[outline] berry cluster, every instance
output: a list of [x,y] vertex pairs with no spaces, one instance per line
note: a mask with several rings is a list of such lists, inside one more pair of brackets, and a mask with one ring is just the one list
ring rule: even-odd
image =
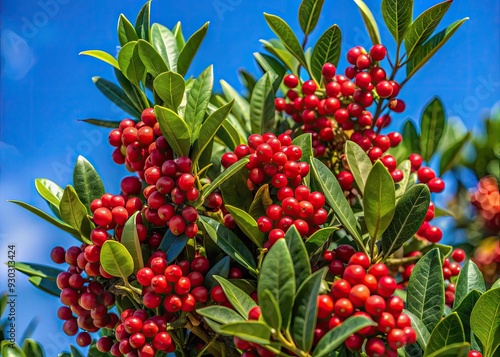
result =
[[491,232],[496,232],[500,231],[500,196],[498,182],[494,177],[488,176],[480,179],[476,189],[471,195],[471,203],[476,207],[478,216],[482,219],[487,230]]
[[[54,262],[60,264],[65,262],[70,265],[67,271],[59,274],[56,280],[57,286],[61,290],[60,299],[63,305],[58,309],[57,316],[64,321],[62,329],[64,333],[70,336],[76,335],[76,341],[79,346],[85,347],[91,343],[91,338],[88,332],[95,332],[102,328],[114,329],[118,321],[118,316],[108,310],[115,304],[115,296],[110,292],[98,281],[94,277],[107,274],[98,263],[86,261],[86,256],[92,256],[93,253],[88,253],[87,248],[92,246],[82,246],[82,248],[74,246],[65,251],[63,247],[54,247],[51,253],[51,257]],[[81,276],[85,271],[87,278]],[[79,329],[85,330],[78,334]]]
[[316,343],[329,330],[341,325],[344,320],[351,316],[365,316],[376,322],[377,326],[367,327],[348,337],[345,342],[346,347],[352,351],[360,351],[364,344],[364,350],[369,357],[382,356],[397,356],[396,349],[416,342],[416,333],[412,327],[410,318],[403,313],[404,303],[402,299],[393,295],[397,287],[395,279],[389,275],[389,271],[386,265],[382,263],[371,265],[369,257],[361,252],[357,252],[350,245],[340,245],[334,251],[325,251],[324,258],[329,264],[329,272],[336,277],[332,284],[330,294],[323,294],[318,297],[318,322],[315,332],[315,339]]

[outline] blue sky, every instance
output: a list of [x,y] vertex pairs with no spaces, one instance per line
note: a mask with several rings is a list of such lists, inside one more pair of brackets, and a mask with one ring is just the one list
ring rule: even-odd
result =
[[[70,246],[76,241],[32,215],[5,201],[18,198],[44,209],[44,203],[37,195],[32,181],[38,177],[48,178],[63,186],[71,182],[71,169],[79,153],[86,156],[102,175],[107,191],[118,192],[120,179],[126,172],[112,163],[110,157],[112,149],[106,145],[107,132],[77,121],[82,118],[121,119],[126,116],[95,89],[90,77],[97,75],[111,79],[113,74],[109,66],[91,58],[77,55],[81,50],[101,49],[116,55],[117,37],[115,31],[120,12],[133,20],[143,1],[88,0],[84,2],[72,0],[37,0],[1,1],[1,64],[0,185],[0,261],[6,261],[6,247],[8,242],[17,242],[17,260],[50,264],[49,253],[54,245]],[[454,1],[441,26],[465,17],[471,18],[433,59],[409,83],[400,95],[407,102],[407,111],[398,117],[403,121],[407,116],[417,118],[423,105],[434,95],[441,97],[450,115],[457,115],[471,128],[500,97],[500,76],[498,62],[500,55],[500,0],[486,0],[480,2]],[[155,0],[152,5],[152,20],[172,28],[178,20],[182,21],[185,34],[190,34],[210,20],[208,35],[189,73],[196,75],[213,62],[216,79],[224,79],[238,88],[237,69],[242,68],[258,73],[251,54],[262,49],[259,40],[273,37],[262,16],[263,12],[277,14],[288,21],[298,33],[297,9],[300,1],[196,0],[166,1]],[[49,356],[68,346],[68,340],[60,331],[60,324],[55,317],[58,301],[35,290],[23,275],[17,278],[18,301],[17,310],[19,336],[31,318],[36,317],[41,321],[33,336],[45,344]],[[343,54],[353,45],[370,45],[357,8],[351,0],[326,0],[324,11],[312,40],[333,23],[339,23],[344,39]],[[367,1],[382,28],[382,21],[378,1]],[[415,14],[434,4],[434,1],[417,1]],[[382,41],[392,48],[390,33],[381,28]],[[5,281],[6,267],[0,269],[1,290]],[[343,59],[340,67],[346,67]]]

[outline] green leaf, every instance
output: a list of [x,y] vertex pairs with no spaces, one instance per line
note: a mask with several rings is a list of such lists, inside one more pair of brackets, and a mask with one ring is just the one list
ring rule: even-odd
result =
[[445,126],[445,115],[443,105],[439,98],[435,97],[425,108],[421,118],[421,132],[420,139],[421,155],[428,163],[439,145],[439,142],[444,132]]
[[73,182],[75,190],[83,204],[86,206],[88,211],[90,212],[90,205],[93,200],[101,197],[106,192],[100,177],[90,162],[82,156],[78,156],[76,164],[74,168],[73,177]]
[[347,319],[339,326],[329,331],[320,339],[313,352],[312,357],[318,357],[329,356],[331,352],[332,352],[342,345],[347,337],[365,327],[372,326],[376,326],[375,322],[369,318],[362,316],[352,316]]
[[185,45],[185,40],[183,35],[182,30],[181,22],[179,20],[172,30],[172,34],[173,33],[176,40],[177,46],[180,51]]
[[269,206],[273,203],[270,193],[269,184],[264,184],[259,188],[255,194],[254,198],[247,212],[255,219],[257,219],[262,216],[266,215],[266,211]]
[[190,239],[184,234],[177,236],[172,233],[169,228],[165,233],[162,240],[160,244],[160,249],[167,254],[167,259],[168,263],[172,263],[184,249]]
[[135,28],[137,34],[138,34],[139,38],[144,40],[149,41],[150,37],[150,9],[151,1],[147,1],[140,11],[136,19]]
[[381,162],[377,161],[371,170],[367,178],[363,202],[365,215],[365,222],[369,233],[373,240],[377,240],[385,231],[389,226],[394,216],[396,204],[394,182],[389,172]]
[[435,5],[421,13],[409,27],[404,36],[405,46],[407,58],[411,58],[414,51],[417,50],[418,46],[426,41],[434,31],[445,14],[451,5],[451,1],[445,1]]
[[157,51],[163,59],[167,66],[169,70],[173,72],[177,72],[177,62],[179,54],[179,49],[178,49],[176,40],[173,34],[169,29],[164,26],[156,23],[152,25],[151,32],[152,44]]
[[134,270],[134,261],[131,255],[128,251],[126,247],[122,244],[116,241],[108,240],[104,242],[101,248],[100,259],[103,269],[109,274],[116,277],[120,277],[126,282],[128,277],[132,274]]
[[92,78],[92,80],[96,86],[103,94],[120,108],[131,115],[136,118],[140,118],[141,114],[139,110],[122,89],[113,83],[102,78],[97,76]]
[[85,55],[96,58],[113,66],[118,69],[120,69],[120,68],[116,59],[110,54],[104,51],[98,50],[86,50],[88,51],[83,51],[78,54],[81,55]]
[[493,284],[491,287],[491,289],[500,288],[500,279],[497,279]]
[[421,320],[414,315],[410,312],[404,309],[404,313],[410,318],[412,327],[415,331],[417,335],[417,342],[421,349],[421,350],[425,350],[426,347],[430,337],[430,333],[429,332]]
[[134,262],[134,272],[136,272],[143,267],[144,267],[144,263],[141,248],[141,243],[138,236],[136,225],[136,218],[139,212],[135,212],[126,222],[122,233],[121,242],[125,247],[128,251],[132,257]]
[[387,27],[390,31],[399,46],[402,42],[406,31],[412,22],[413,12],[413,0],[382,0],[382,14]]
[[296,227],[292,225],[287,231],[285,235],[285,241],[287,245],[289,253],[292,258],[295,274],[295,286],[299,287],[308,276],[311,275],[311,266],[308,253],[305,246],[304,242],[298,231]]
[[230,256],[226,256],[220,260],[214,265],[211,268],[205,275],[204,284],[205,288],[206,286],[209,290],[218,284],[214,277],[216,275],[220,276],[226,279],[228,278],[230,267]]
[[35,180],[35,188],[42,198],[44,198],[51,208],[54,208],[56,215],[60,215],[59,208],[59,203],[61,199],[63,194],[63,190],[60,186],[53,182],[47,179],[39,178]]
[[[289,52],[280,40],[272,39],[268,41],[264,40],[260,40],[264,47],[268,52],[272,54],[283,63],[284,67],[283,68],[285,71],[285,67],[290,71],[295,74],[297,73],[297,69],[299,64],[298,60]],[[284,77],[281,75],[281,71],[278,72],[279,76]],[[274,69],[276,73],[276,68],[274,68]],[[259,63],[261,66],[263,64]],[[276,89],[276,86],[273,87]],[[276,85],[276,79],[275,82]]]
[[153,77],[157,77],[161,73],[168,71],[168,67],[161,56],[158,52],[150,43],[142,39],[138,41],[138,53],[140,58],[146,69],[146,72],[150,73]]
[[202,195],[202,199],[206,199],[210,193],[211,193],[218,187],[228,180],[234,175],[238,173],[239,171],[243,169],[248,162],[248,158],[244,157],[237,162],[233,164],[229,167],[211,183],[208,187],[203,190]]
[[59,207],[62,220],[75,229],[86,243],[91,243],[90,238],[90,233],[93,227],[93,225],[87,214],[87,208],[80,200],[74,188],[68,185],[64,190]]
[[220,276],[214,276],[215,280],[220,284],[228,300],[234,308],[245,320],[248,319],[248,315],[250,310],[257,305],[253,299],[246,293],[241,289],[222,277]]
[[118,128],[120,123],[120,121],[105,120],[101,119],[92,118],[88,118],[86,119],[80,119],[77,121],[82,121],[87,123],[93,125],[106,128]]
[[325,244],[332,233],[338,229],[337,227],[327,227],[318,230],[306,240],[305,244],[308,254],[311,255],[315,253],[319,248]]
[[216,322],[223,324],[227,324],[229,323],[245,321],[245,319],[232,309],[223,306],[219,306],[213,305],[215,306],[210,306],[204,307],[200,309],[196,309],[197,313]]
[[213,66],[211,65],[206,69],[204,70],[194,82],[192,89],[188,93],[186,110],[185,115],[186,121],[192,133],[193,133],[191,142],[194,142],[198,137],[200,130],[210,99],[213,87]]
[[461,343],[452,344],[442,348],[430,355],[428,356],[431,357],[467,357],[468,353],[470,350],[470,346],[469,344],[465,342],[461,342]]
[[283,78],[286,73],[286,68],[277,60],[274,57],[259,53],[254,53],[254,57],[263,71],[266,73],[268,72],[272,74],[271,78],[273,81],[273,86],[275,93],[279,88]]
[[377,24],[373,15],[369,9],[366,5],[362,0],[354,0],[360,11],[369,35],[373,44],[381,44],[380,34],[378,28]]
[[251,252],[241,240],[230,230],[223,225],[211,218],[202,215],[200,221],[204,227],[207,234],[225,253],[245,267],[250,271],[255,272],[256,266],[255,258]]
[[[256,79],[255,78],[251,73],[244,69],[239,69],[238,71],[240,76],[240,80],[242,81],[246,88],[246,89],[250,95],[251,94],[256,83]],[[221,86],[223,81],[224,80],[221,80]]]
[[464,22],[468,20],[468,18],[464,18],[464,19],[456,21],[432,37],[421,46],[416,49],[409,60],[406,65],[406,75],[407,79],[411,78],[424,64],[428,62],[431,57],[445,44]]
[[363,247],[362,239],[357,227],[357,222],[353,212],[337,180],[329,168],[324,165],[320,160],[313,158],[311,164],[312,175],[315,184],[324,195],[328,204],[333,210],[342,225],[356,242],[359,248]]
[[[240,123],[245,129],[247,122],[249,125],[250,113],[250,105],[248,101],[244,97],[240,95],[236,89],[235,89],[225,81],[221,79],[220,83],[224,94],[225,99],[229,102],[234,98],[234,102],[233,111],[239,119]],[[250,127],[247,128],[250,130]]]
[[249,342],[252,342],[263,345],[268,345],[271,333],[270,329],[265,323],[257,321],[246,321],[244,322],[237,322],[224,325],[221,328],[221,332],[230,336],[235,336]]
[[227,118],[230,113],[234,103],[234,99],[227,104],[221,107],[210,115],[203,123],[201,126],[192,157],[193,162],[198,162],[201,155],[208,146],[208,145],[212,143],[215,136],[222,124]]
[[201,44],[207,32],[209,23],[207,22],[189,38],[182,49],[179,54],[177,66],[178,68],[178,73],[184,76],[186,74],[189,67]]
[[291,332],[294,340],[298,347],[305,351],[310,351],[313,343],[314,332],[316,325],[318,296],[322,281],[325,274],[325,269],[321,269],[308,276],[299,288],[297,292],[293,309],[291,328]]
[[284,20],[277,16],[265,13],[264,14],[266,21],[271,29],[278,37],[282,42],[288,50],[299,62],[304,68],[308,69],[308,67],[305,56],[304,52],[296,36],[293,31],[290,27]]
[[440,320],[444,310],[444,281],[442,269],[441,257],[438,249],[433,249],[425,255],[417,262],[409,279],[407,301],[407,310],[414,314],[417,318],[421,320],[429,331],[432,331]]
[[382,236],[382,250],[387,257],[397,250],[417,232],[425,217],[430,203],[430,192],[427,186],[423,184],[419,184],[411,187],[399,200],[396,205],[394,216],[391,222]]
[[32,339],[25,339],[23,343],[22,347],[27,357],[45,357],[45,355],[41,345]]
[[161,131],[167,141],[174,152],[178,156],[189,156],[189,154],[191,143],[191,132],[185,121],[176,113],[170,109],[156,105],[154,109],[157,119],[160,125]]
[[500,344],[500,288],[496,288],[484,293],[478,300],[474,307],[470,316],[471,329],[481,342],[483,347],[483,357],[490,357],[497,356],[495,352]]
[[[144,109],[152,107],[153,105],[145,96],[145,95],[139,87],[138,85],[134,84],[129,80],[125,76],[120,70],[114,69],[115,76],[117,79],[119,84],[128,98],[135,106],[139,111],[140,114]],[[136,119],[141,119],[141,114]]]
[[15,262],[14,268],[19,271],[29,276],[37,276],[51,280],[55,280],[59,274],[63,272],[63,270],[57,269],[47,266],[39,264],[33,263]]
[[436,248],[440,251],[442,259],[443,259],[449,256],[453,249],[453,247],[451,246],[439,244],[430,244],[428,245],[423,247],[420,251],[424,254],[433,249]]
[[165,107],[170,109],[176,112],[178,107],[181,103],[184,95],[185,87],[185,82],[183,77],[178,74],[171,71],[168,71],[159,75],[155,78],[153,83],[154,89],[159,97],[163,100]]
[[257,223],[253,217],[244,210],[238,208],[230,205],[225,205],[225,207],[231,215],[237,224],[244,234],[248,237],[260,248],[262,247],[267,238],[265,234],[258,229]]
[[403,131],[403,144],[407,149],[407,157],[412,153],[421,153],[421,149],[420,138],[417,132],[415,125],[412,121],[408,120],[405,124]]
[[266,72],[257,82],[251,97],[250,104],[250,111],[251,129],[252,133],[259,133],[261,134],[267,132],[274,131],[275,123],[275,109],[274,100],[273,85],[270,72]]
[[49,215],[43,211],[24,202],[13,200],[9,200],[7,201],[20,206],[55,226],[72,235],[81,241],[81,237],[78,231],[71,226],[60,220]]
[[400,182],[396,184],[396,198],[398,198],[402,196],[407,190],[410,182],[411,170],[411,162],[408,160],[404,160],[398,167],[403,173],[403,178]]
[[349,168],[355,180],[356,184],[360,190],[363,195],[366,183],[369,175],[372,168],[372,164],[370,159],[364,150],[357,144],[352,141],[346,141],[345,152],[346,157]]
[[282,318],[279,309],[278,303],[276,299],[268,289],[265,289],[262,294],[259,300],[259,305],[264,313],[261,315],[267,324],[271,327],[276,330],[280,330],[282,325]]
[[305,35],[309,34],[313,31],[317,24],[324,2],[324,0],[303,0],[300,6],[299,11],[299,21],[301,28]]
[[59,288],[55,280],[45,278],[38,276],[32,276],[28,278],[28,281],[40,290],[51,295],[59,298],[61,290]]
[[472,344],[472,345],[477,344],[476,338],[471,328],[471,324],[470,320],[472,311],[477,301],[478,301],[482,294],[479,290],[472,290],[463,298],[458,306],[454,307],[454,310],[459,316],[463,325],[466,341]]
[[9,340],[2,340],[1,343],[0,348],[1,356],[6,357],[27,357],[23,350],[16,344],[12,344]]
[[330,63],[337,65],[340,57],[341,49],[341,43],[342,37],[340,28],[335,24],[327,29],[321,36],[316,43],[313,50],[311,60],[311,72],[316,81],[320,82],[322,77],[322,68],[325,63]]
[[284,328],[288,328],[290,324],[295,292],[296,288],[295,277],[293,262],[285,240],[279,239],[270,249],[263,260],[262,267],[260,271],[257,290],[259,301],[262,299],[264,291],[268,289],[275,298],[276,298],[282,318]]
[[133,41],[137,41],[139,39],[136,31],[134,27],[126,17],[122,14],[120,14],[118,25],[118,29],[117,29],[120,45],[121,46],[123,46],[129,42]]
[[132,41],[123,46],[120,50],[118,54],[118,61],[121,71],[126,78],[132,83],[136,85],[143,79],[145,72],[145,67],[141,60],[139,56],[138,43],[137,41]]
[[[225,182],[220,185],[220,189],[222,194],[223,200],[224,203],[244,210],[248,210],[252,203],[253,196],[253,192],[249,190],[241,190],[240,186],[241,187],[246,184],[248,177],[248,173],[245,173],[240,167],[240,170],[231,175]],[[252,217],[256,218],[255,216]]]
[[439,350],[445,346],[448,346],[456,343],[465,342],[465,339],[463,327],[459,317],[456,313],[452,313],[440,321],[436,326],[432,332],[426,349],[425,350],[424,357],[426,357]]
[[481,272],[475,263],[471,260],[467,260],[460,271],[456,285],[455,298],[453,306],[455,308],[460,304],[462,300],[470,291],[474,289],[481,292],[485,292],[486,288],[483,276]]
[[472,135],[470,132],[468,132],[459,138],[453,143],[449,145],[442,155],[440,162],[440,177],[449,170],[454,167],[459,160],[461,155],[460,155],[463,148],[468,142]]

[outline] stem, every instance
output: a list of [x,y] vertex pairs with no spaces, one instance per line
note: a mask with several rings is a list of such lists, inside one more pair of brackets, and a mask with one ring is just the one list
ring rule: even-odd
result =
[[219,336],[217,333],[209,342],[209,343],[205,345],[201,351],[195,356],[197,357],[201,357],[210,346]]
[[275,336],[277,339],[282,345],[284,347],[295,354],[296,355],[300,357],[310,357],[309,353],[305,352],[298,348],[296,346],[292,338],[290,341],[285,338],[281,333],[279,330]]
[[176,345],[177,346],[179,347],[178,351],[181,353],[182,357],[186,357],[186,355],[184,349],[183,343],[179,337],[180,336],[177,336],[175,332],[173,333],[170,334],[170,335],[174,341]]
[[390,259],[386,260],[385,264],[392,267],[399,266],[405,264],[412,263],[417,261],[422,257],[420,256],[414,256],[412,257],[408,257],[397,259]]
[[262,248],[264,249],[261,249],[258,262],[257,271],[260,271],[265,255],[268,251],[268,249],[266,248]]
[[198,326],[194,326],[189,320],[184,327],[188,329],[194,334],[204,341],[207,345],[209,352],[216,357],[222,357],[222,353],[221,351],[225,348],[221,342],[215,340],[211,341],[212,340],[206,331],[202,328]]

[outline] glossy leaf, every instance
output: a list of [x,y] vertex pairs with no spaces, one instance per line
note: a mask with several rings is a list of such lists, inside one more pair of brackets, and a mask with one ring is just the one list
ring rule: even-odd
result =
[[370,10],[365,3],[361,0],[354,0],[360,11],[364,22],[371,40],[373,44],[380,44],[381,42],[380,35],[377,24],[373,15]]
[[432,331],[440,320],[444,309],[444,281],[442,269],[441,257],[438,249],[433,249],[425,255],[417,262],[409,279],[407,301],[407,310],[414,314],[417,318],[421,320],[429,331]]
[[226,308],[228,307],[213,305],[215,306],[209,306],[198,309],[195,311],[202,316],[203,316],[221,324],[226,324],[236,322],[245,321],[245,319],[232,309]]
[[184,116],[189,128],[193,134],[192,137],[192,144],[198,136],[210,99],[212,93],[213,83],[213,66],[211,65],[200,74],[198,78],[194,81],[193,86],[188,94],[186,110]]
[[417,132],[415,125],[412,121],[408,120],[405,124],[403,131],[403,146],[407,149],[407,153],[406,158],[412,153],[416,153],[420,154],[422,152],[421,147],[420,141],[421,141],[420,137]]
[[329,356],[331,352],[332,352],[342,345],[347,337],[365,327],[372,326],[376,326],[375,322],[369,318],[362,316],[352,316],[347,319],[339,326],[329,331],[320,339],[313,352],[312,357],[318,357]]
[[102,78],[97,76],[92,78],[92,80],[96,86],[103,94],[120,108],[131,115],[136,118],[140,118],[141,113],[135,105],[129,98],[123,90],[119,87],[113,83]]
[[465,339],[463,327],[459,317],[456,313],[452,313],[444,318],[439,322],[431,333],[429,341],[425,350],[424,357],[426,357],[439,350],[445,346],[448,346],[457,343],[465,342]]
[[408,160],[404,160],[399,166],[398,164],[398,169],[402,171],[403,173],[403,178],[400,182],[396,183],[396,198],[398,198],[402,196],[407,190],[410,182],[410,178],[412,173],[411,170],[411,162]]
[[203,123],[200,128],[198,138],[195,144],[194,151],[192,157],[193,162],[198,162],[199,158],[206,148],[212,143],[215,136],[222,124],[227,118],[234,104],[234,99],[227,104],[221,107],[217,110],[208,116],[208,117]]
[[467,342],[471,343],[473,349],[477,343],[477,338],[471,328],[471,324],[470,320],[472,311],[476,303],[482,295],[481,291],[476,290],[472,290],[461,300],[460,304],[453,309],[459,316],[463,326],[464,330],[465,337]]
[[[260,40],[266,50],[280,60],[287,69],[296,75],[299,63],[297,59],[289,52],[280,40],[272,39],[268,41],[264,40]],[[283,77],[280,72],[279,74],[282,78]]]
[[329,168],[324,165],[320,160],[313,158],[311,167],[312,175],[315,184],[324,195],[327,203],[332,208],[342,225],[357,243],[358,247],[362,247],[363,245],[360,233],[357,228],[357,222],[353,212],[337,180]]
[[273,130],[275,125],[275,111],[273,87],[272,79],[270,73],[266,72],[257,82],[251,97],[250,106],[250,111],[251,129],[252,133],[265,133]]
[[48,204],[55,208],[56,212],[55,213],[59,215],[59,203],[61,199],[63,194],[63,190],[60,186],[53,182],[47,179],[39,178],[35,180],[35,187],[40,196],[45,199]]
[[278,303],[275,298],[268,289],[265,289],[261,295],[259,301],[259,305],[264,313],[263,312],[262,316],[265,322],[271,327],[276,330],[280,330],[282,325],[282,319],[279,308]]
[[231,215],[235,221],[238,226],[246,236],[252,240],[258,247],[262,247],[267,238],[265,234],[258,229],[257,223],[253,217],[244,210],[238,208],[230,205],[225,205],[225,207]]
[[387,27],[390,31],[396,41],[398,45],[402,43],[404,36],[405,32],[412,22],[413,10],[413,0],[382,0],[382,14]]
[[341,49],[341,41],[342,37],[340,28],[336,25],[333,25],[326,30],[321,36],[316,43],[313,50],[311,60],[311,72],[316,81],[320,82],[322,77],[322,68],[325,63],[330,63],[337,65],[340,57]]
[[396,204],[394,182],[390,174],[381,161],[377,161],[374,165],[369,173],[366,183],[363,202],[364,206],[365,222],[369,233],[373,240],[377,240],[385,231],[389,226],[394,216]]
[[0,346],[0,348],[1,356],[8,357],[27,357],[23,350],[16,344],[13,345],[9,340],[2,340]]
[[488,291],[481,296],[476,303],[470,316],[470,322],[472,330],[481,342],[483,347],[483,357],[491,357],[496,356],[495,352],[500,344],[500,288],[496,288]]
[[442,348],[428,356],[429,357],[467,357],[470,350],[470,346],[469,344],[465,342],[461,342],[461,343],[452,344]]
[[264,14],[266,21],[273,32],[275,33],[285,46],[294,56],[304,68],[308,68],[304,52],[298,40],[293,31],[290,27],[284,20],[277,16],[265,13]]
[[451,1],[445,1],[435,5],[421,13],[409,27],[404,37],[407,58],[411,58],[413,53],[418,47],[420,45],[426,41],[434,31],[445,14],[451,5]]
[[19,271],[29,276],[37,276],[51,280],[56,280],[58,275],[64,271],[62,270],[43,265],[34,263],[15,262],[14,268]]
[[421,155],[428,163],[436,150],[438,146],[445,129],[445,115],[443,105],[439,98],[435,97],[425,108],[421,120],[421,132],[420,139]]
[[318,21],[324,2],[324,0],[303,0],[300,6],[299,11],[299,23],[304,34],[307,35],[311,33],[317,25]]
[[287,231],[285,235],[285,241],[289,252],[292,258],[295,274],[295,286],[298,287],[302,284],[311,273],[311,265],[307,251],[303,240],[296,227],[292,225]]
[[221,80],[220,82],[225,99],[229,102],[234,98],[233,112],[240,118],[240,122],[244,128],[247,121],[249,124],[250,114],[250,105],[248,101],[244,97],[240,95],[236,89],[235,89],[225,81]]
[[184,78],[178,74],[171,71],[168,71],[159,75],[155,78],[153,83],[154,89],[159,97],[163,100],[163,105],[167,108],[172,110],[176,112],[178,107],[181,103],[183,98],[185,89],[185,85]]
[[435,244],[430,244],[423,247],[420,251],[424,254],[433,249],[436,248],[440,251],[442,259],[443,259],[449,256],[453,249],[453,247],[452,246],[434,243]]
[[427,186],[423,184],[419,184],[411,187],[398,201],[396,205],[394,216],[382,237],[382,250],[387,257],[397,250],[418,231],[426,215],[430,202],[430,192]]
[[269,290],[274,297],[276,298],[282,318],[284,328],[288,328],[290,323],[294,297],[296,288],[294,267],[292,259],[285,240],[280,239],[269,250],[265,257],[260,271],[257,290],[259,299],[260,300],[265,290]]
[[116,277],[121,277],[125,282],[134,270],[134,260],[124,245],[117,241],[108,240],[101,246],[100,260],[103,269],[109,274]]
[[44,278],[39,276],[32,276],[28,278],[28,281],[32,284],[37,288],[42,291],[58,298],[60,297],[60,293],[61,291],[57,285],[56,281],[51,279]]
[[101,197],[105,192],[104,186],[100,177],[90,162],[82,156],[78,156],[76,164],[73,173],[73,184],[78,196],[89,212],[90,212],[90,205],[93,200]]
[[362,194],[364,193],[366,182],[372,168],[372,164],[370,159],[364,150],[357,144],[352,141],[348,140],[345,146],[345,153],[348,165],[351,172],[355,180],[357,186],[360,190]]
[[246,293],[241,289],[227,280],[222,277],[218,276],[213,276],[219,283],[223,289],[226,296],[231,304],[234,308],[245,320],[248,319],[248,315],[250,310],[257,305],[253,299]]
[[237,322],[224,325],[221,328],[221,332],[228,335],[238,337],[246,341],[264,345],[271,343],[269,341],[271,333],[270,329],[265,323],[257,321],[246,321],[244,322]]
[[145,73],[145,67],[141,60],[139,56],[138,43],[137,41],[133,41],[128,43],[119,50],[118,57],[118,61],[121,71],[126,78],[132,83],[136,85],[142,80]]
[[305,245],[307,251],[309,255],[314,254],[322,246],[326,243],[328,239],[332,234],[332,233],[338,229],[337,227],[327,227],[318,230],[314,233],[306,240]]
[[41,345],[36,342],[35,340],[31,339],[25,339],[23,342],[22,348],[26,354],[26,357],[45,357],[45,354]]
[[406,77],[410,78],[424,65],[428,62],[441,47],[445,44],[464,22],[468,20],[468,18],[464,18],[464,19],[456,21],[447,27],[443,30],[436,34],[423,44],[415,50],[413,54],[409,60],[406,65]]
[[74,188],[68,185],[64,190],[59,207],[62,220],[75,229],[86,243],[90,243],[90,233],[93,225],[87,215],[87,208],[80,200]]
[[141,249],[141,243],[138,236],[136,225],[136,219],[138,212],[136,212],[128,219],[124,226],[121,238],[121,242],[125,247],[128,251],[132,257],[134,262],[134,272],[136,272],[144,266],[144,262]]
[[138,36],[136,31],[134,27],[126,17],[122,14],[120,14],[118,25],[118,29],[117,29],[120,46],[124,46],[126,44],[131,41],[136,41],[138,40]]
[[467,260],[460,271],[456,285],[455,298],[453,306],[456,307],[460,304],[462,300],[470,291],[474,289],[481,292],[485,292],[486,288],[483,276],[481,272],[475,263],[471,260]]
[[139,119],[141,118],[141,114],[144,109],[152,107],[153,105],[143,94],[142,90],[135,84],[134,84],[128,79],[124,75],[120,70],[114,69],[115,76],[117,79],[119,84],[123,90],[126,95],[139,111],[139,116],[135,118]]
[[189,67],[201,44],[207,32],[209,23],[207,22],[189,38],[182,49],[179,54],[177,66],[178,70],[178,73],[184,76],[186,74]]
[[136,19],[135,28],[137,34],[139,38],[144,40],[149,41],[150,37],[150,11],[151,1],[147,1],[140,11]]
[[430,337],[430,333],[425,326],[422,321],[410,312],[406,310],[402,311],[410,318],[412,327],[415,331],[417,335],[417,342],[421,349],[421,350],[425,350],[426,347]]
[[177,62],[179,54],[179,49],[178,49],[176,40],[173,34],[169,29],[164,26],[156,23],[152,25],[151,32],[151,41],[153,46],[163,59],[169,70],[173,72],[177,72]]
[[462,150],[472,136],[470,132],[468,132],[459,138],[453,143],[447,147],[447,148],[444,152],[441,157],[440,164],[440,177],[449,170],[453,168],[459,160],[461,155]]
[[191,143],[191,132],[185,121],[176,113],[170,109],[156,105],[154,108],[155,114],[159,123],[162,133],[172,149],[177,156],[189,156],[189,154]]
[[169,228],[165,233],[161,242],[160,245],[161,250],[167,254],[167,259],[168,263],[172,263],[184,249],[189,239],[185,234],[180,234],[182,235],[177,236],[172,233]]
[[81,55],[85,55],[96,58],[104,62],[109,64],[118,69],[120,69],[120,68],[116,59],[110,54],[104,51],[98,50],[86,50],[88,51],[83,51],[78,54]]
[[101,119],[92,118],[88,118],[86,119],[80,119],[77,121],[82,121],[89,124],[101,127],[108,128],[118,128],[120,123],[120,121],[105,120]]
[[232,173],[220,186],[221,194],[222,192],[223,202],[230,205],[247,211],[252,203],[253,197],[253,193],[248,190],[242,190],[239,188],[246,184],[248,178],[246,174],[241,169],[236,172]]
[[216,243],[220,249],[224,251],[228,255],[250,271],[255,272],[256,266],[255,258],[251,252],[241,240],[232,231],[228,229],[222,224],[209,217],[202,216],[200,221],[203,225],[206,232],[212,241]]
[[181,22],[179,21],[178,21],[172,30],[172,34],[173,33],[176,40],[177,46],[180,51],[185,45],[185,41],[182,30]]
[[150,43],[140,39],[137,44],[139,57],[146,68],[146,72],[150,73],[153,77],[157,77],[161,73],[168,71],[168,67],[161,56],[158,52]]
[[269,206],[273,203],[270,193],[269,184],[264,184],[258,189],[252,202],[248,210],[249,214],[257,220],[260,217],[266,215],[266,211]]
[[316,322],[318,306],[318,296],[325,270],[323,269],[308,275],[308,276],[298,289],[293,308],[291,327],[291,332],[294,340],[298,347],[305,351],[311,350],[313,342],[314,332],[316,326]]
[[210,289],[217,285],[217,281],[215,280],[214,276],[220,276],[226,279],[228,278],[230,267],[230,256],[226,256],[220,260],[210,268],[210,270],[206,273],[204,281],[204,286]]
[[248,158],[244,157],[237,162],[233,164],[228,168],[213,181],[208,187],[203,190],[202,195],[203,199],[204,199],[217,188],[232,177],[234,175],[238,173],[243,169],[248,162]]
[[273,57],[260,53],[254,53],[254,57],[258,63],[258,64],[265,73],[272,73],[271,78],[273,82],[273,86],[275,93],[279,88],[283,78],[286,73],[286,69],[283,64],[282,64],[277,60]]

